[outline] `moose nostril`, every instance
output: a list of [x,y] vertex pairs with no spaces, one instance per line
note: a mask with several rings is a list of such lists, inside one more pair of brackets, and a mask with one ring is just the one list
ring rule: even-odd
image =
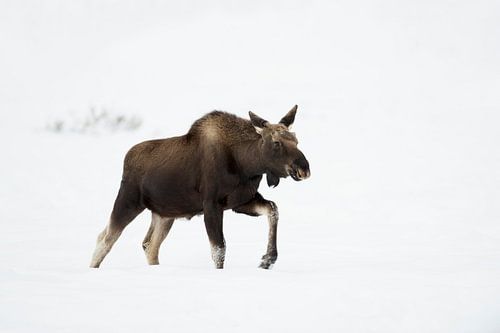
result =
[[301,154],[301,156],[294,161],[294,164],[297,171],[298,177],[301,179],[305,179],[309,177],[310,173],[309,164],[306,158]]
[[306,179],[310,176],[310,172],[307,168],[307,170],[299,169],[298,174],[299,172],[299,178],[302,179]]

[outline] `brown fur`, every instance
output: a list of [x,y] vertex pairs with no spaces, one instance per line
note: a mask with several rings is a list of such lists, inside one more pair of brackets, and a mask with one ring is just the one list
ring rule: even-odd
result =
[[[296,181],[309,177],[309,165],[303,154],[298,150],[295,135],[287,130],[295,118],[296,106],[281,120],[280,124],[273,125],[251,113],[251,121],[220,111],[214,111],[195,121],[186,135],[166,139],[146,141],[131,148],[125,158],[121,186],[113,208],[109,224],[103,235],[99,240],[91,267],[97,267],[127,224],[131,222],[140,212],[147,208],[160,217],[171,219],[180,218],[189,218],[198,214],[204,214],[205,223],[217,268],[222,268],[225,254],[225,243],[222,230],[222,216],[224,210],[230,209],[251,215],[261,215],[257,211],[265,211],[272,215],[276,211],[276,219],[273,223],[274,236],[270,238],[270,249],[267,268],[276,260],[277,252],[275,248],[277,213],[276,205],[262,198],[257,191],[263,174],[267,174],[268,184],[276,186],[281,178],[291,175]],[[110,239],[111,245],[106,243],[106,239]],[[102,256],[102,248],[107,249]]]

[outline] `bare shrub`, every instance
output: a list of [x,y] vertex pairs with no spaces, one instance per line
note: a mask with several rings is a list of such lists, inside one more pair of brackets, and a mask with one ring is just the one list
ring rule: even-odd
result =
[[46,124],[46,130],[56,133],[69,132],[84,134],[91,133],[99,134],[100,133],[124,131],[132,131],[137,129],[141,126],[142,121],[139,117],[132,115],[128,115],[112,112],[105,108],[90,107],[88,112],[82,117],[74,116],[64,119],[57,119],[50,121]]

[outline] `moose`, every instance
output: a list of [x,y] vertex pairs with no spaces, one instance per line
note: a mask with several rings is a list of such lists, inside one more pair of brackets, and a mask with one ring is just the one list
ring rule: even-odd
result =
[[223,212],[228,209],[252,216],[267,215],[269,226],[267,250],[258,267],[268,269],[276,262],[278,253],[276,243],[277,236],[278,210],[275,202],[264,199],[257,189],[265,173],[268,186],[277,186],[281,179],[289,176],[297,182],[310,176],[309,164],[303,153],[297,148],[298,140],[290,129],[295,119],[297,108],[296,104],[277,124],[272,124],[250,111],[248,120],[220,111],[214,111],[195,121],[186,135],[164,139],[146,141],[133,146],[125,155],[121,185],[108,224],[98,237],[90,267],[98,268],[126,226],[147,207],[152,213],[152,222],[142,244],[149,265],[157,265],[160,246],[168,234],[175,219],[184,218],[190,219],[194,216],[203,214],[210,245],[212,258],[217,269],[223,269],[226,247],[223,232]]

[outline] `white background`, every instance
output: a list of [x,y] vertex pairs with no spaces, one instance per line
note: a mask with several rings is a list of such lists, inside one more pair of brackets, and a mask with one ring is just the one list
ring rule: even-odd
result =
[[[205,332],[500,332],[500,60],[500,3],[496,1],[188,1],[0,1],[0,332],[136,332],[140,331]],[[312,178],[301,183],[285,180],[274,190],[261,186],[263,195],[280,206],[279,259],[272,271],[257,269],[267,241],[267,220],[225,213],[226,269],[214,270],[202,218],[176,222],[160,253],[161,266],[148,267],[140,245],[149,225],[149,213],[143,213],[127,228],[99,270],[87,269],[97,234],[105,227],[120,181],[122,158],[130,146],[143,140],[184,134],[195,119],[216,108],[246,117],[249,109],[275,123],[295,104],[300,105],[294,128],[311,166]],[[144,125],[138,131],[87,134],[46,132],[45,125],[54,120],[85,115],[92,106],[141,117]]]

